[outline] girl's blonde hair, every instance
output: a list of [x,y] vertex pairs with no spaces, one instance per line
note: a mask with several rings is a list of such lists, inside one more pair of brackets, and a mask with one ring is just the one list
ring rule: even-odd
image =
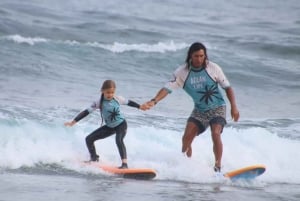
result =
[[101,90],[102,91],[100,101],[100,106],[101,122],[101,127],[103,123],[102,109],[104,97],[103,90],[104,90],[108,89],[113,88],[115,89],[116,87],[116,83],[112,80],[105,80],[102,85]]
[[112,80],[105,80],[102,85],[101,90],[109,89],[112,88],[116,88],[116,85],[114,81]]

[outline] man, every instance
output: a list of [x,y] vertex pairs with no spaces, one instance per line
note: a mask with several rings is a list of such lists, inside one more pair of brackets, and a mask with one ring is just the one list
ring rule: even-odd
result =
[[215,158],[215,162],[214,171],[219,172],[221,171],[221,163],[223,148],[221,137],[221,134],[226,123],[226,104],[218,87],[218,84],[224,89],[231,105],[231,115],[234,121],[238,121],[239,117],[239,112],[236,103],[233,90],[222,70],[218,65],[208,60],[206,48],[203,44],[196,42],[191,45],[188,51],[185,64],[176,69],[174,73],[174,79],[166,84],[151,101],[144,103],[150,108],[152,107],[157,103],[164,98],[175,89],[182,88],[191,96],[194,102],[194,108],[189,118],[188,118],[184,134],[182,138],[182,152],[187,154],[188,158],[192,156],[192,143],[194,138],[205,131],[210,125],[213,144],[213,150]]

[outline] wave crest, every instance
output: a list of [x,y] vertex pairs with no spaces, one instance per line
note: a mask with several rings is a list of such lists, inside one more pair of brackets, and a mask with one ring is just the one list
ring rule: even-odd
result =
[[32,46],[37,44],[40,43],[50,43],[50,42],[54,43],[67,45],[72,46],[87,46],[91,47],[104,49],[110,51],[114,53],[121,53],[129,51],[145,52],[160,53],[164,53],[168,51],[174,51],[174,52],[185,48],[188,47],[188,44],[183,42],[176,43],[173,40],[165,42],[159,42],[152,44],[141,43],[133,44],[129,44],[117,42],[115,42],[111,44],[107,44],[96,42],[80,42],[75,40],[55,41],[53,40],[40,37],[26,37],[19,35],[10,35],[4,37],[5,40],[12,41],[16,43],[22,44],[24,43]]
[[155,44],[147,44],[143,43],[139,44],[127,44],[116,42],[112,44],[101,44],[96,42],[92,43],[87,43],[87,45],[95,47],[99,47],[116,53],[120,53],[128,51],[150,52],[156,52],[163,53],[167,51],[176,51],[187,47],[189,46],[185,43],[175,43],[174,41],[171,41],[167,42],[159,42]]
[[49,40],[44,38],[38,37],[33,37],[35,38],[29,37],[25,37],[18,35],[9,35],[11,36],[7,36],[6,39],[12,41],[16,43],[25,43],[31,45],[35,45],[35,43],[44,43],[48,41]]

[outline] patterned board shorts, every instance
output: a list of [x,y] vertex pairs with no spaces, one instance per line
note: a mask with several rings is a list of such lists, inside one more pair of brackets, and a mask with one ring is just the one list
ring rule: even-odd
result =
[[198,135],[205,131],[208,127],[209,125],[214,124],[220,124],[223,128],[226,124],[226,106],[220,106],[220,107],[203,112],[200,111],[194,108],[189,118],[188,117],[188,122],[192,122],[196,124],[198,126],[199,130],[199,131]]

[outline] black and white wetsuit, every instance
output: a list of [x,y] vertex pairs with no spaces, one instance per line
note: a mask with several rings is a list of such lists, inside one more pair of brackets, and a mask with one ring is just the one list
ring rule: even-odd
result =
[[133,107],[139,108],[141,106],[134,101],[128,100],[121,96],[116,96],[110,100],[103,99],[101,108],[100,105],[100,98],[92,103],[90,107],[86,109],[77,115],[74,119],[77,122],[84,118],[89,114],[97,109],[100,109],[101,114],[105,122],[105,125],[97,129],[90,134],[86,138],[86,144],[92,158],[97,157],[96,150],[94,143],[96,140],[103,139],[112,135],[116,133],[116,138],[115,138],[121,159],[127,159],[126,147],[123,140],[126,134],[127,130],[127,123],[123,115],[120,111],[120,105],[127,105]]

